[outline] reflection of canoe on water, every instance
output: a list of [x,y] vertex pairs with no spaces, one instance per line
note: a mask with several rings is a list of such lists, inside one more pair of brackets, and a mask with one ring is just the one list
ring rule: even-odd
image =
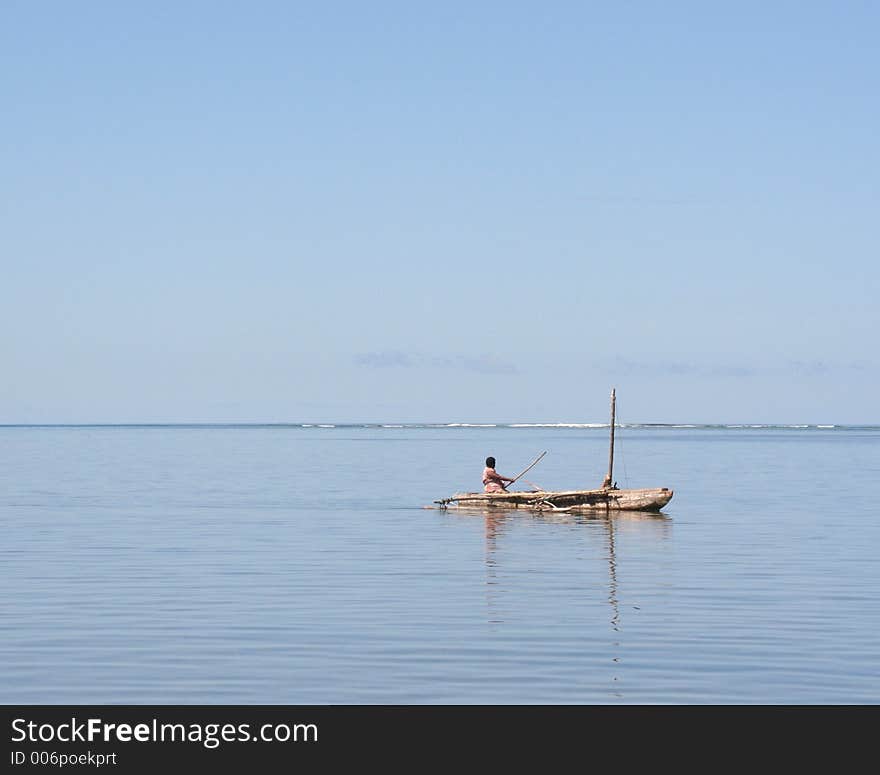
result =
[[585,512],[614,510],[633,511],[658,511],[670,501],[674,492],[666,488],[646,489],[622,489],[604,488],[595,490],[561,491],[471,493],[458,493],[449,498],[435,501],[441,508],[492,508],[544,510],[561,510],[575,512]]
[[517,519],[557,525],[584,525],[596,522],[608,523],[610,519],[617,524],[627,525],[633,523],[647,522],[663,526],[670,522],[670,517],[662,511],[603,510],[574,510],[567,508],[530,508],[457,506],[443,507],[437,505],[423,508],[448,510],[449,516],[461,519],[480,518],[495,526],[505,525]]
[[[637,489],[619,489],[613,481],[616,394],[612,389],[611,398],[610,446],[608,472],[601,488],[589,490],[543,491],[538,489],[528,492],[507,492],[457,493],[451,497],[433,501],[441,508],[484,508],[525,509],[543,511],[561,511],[578,513],[602,511],[640,511],[657,512],[673,498],[673,491],[667,488]],[[518,479],[540,460],[543,454],[512,481]]]

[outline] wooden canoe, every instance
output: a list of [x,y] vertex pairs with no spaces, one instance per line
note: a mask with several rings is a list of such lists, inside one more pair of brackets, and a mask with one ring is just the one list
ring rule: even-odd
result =
[[583,512],[608,511],[642,511],[657,512],[670,501],[674,493],[669,488],[635,489],[602,488],[594,490],[460,493],[433,502],[442,508],[487,508],[520,509]]

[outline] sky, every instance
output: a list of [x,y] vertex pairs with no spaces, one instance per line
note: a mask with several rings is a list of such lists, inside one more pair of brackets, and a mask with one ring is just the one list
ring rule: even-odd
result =
[[603,422],[614,386],[623,422],[879,423],[880,174],[880,4],[872,2],[164,2],[4,2],[0,14],[0,423],[181,422]]

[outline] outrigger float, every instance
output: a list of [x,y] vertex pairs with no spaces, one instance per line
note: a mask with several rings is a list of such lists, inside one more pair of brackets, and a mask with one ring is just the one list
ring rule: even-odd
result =
[[[611,398],[610,447],[608,472],[600,489],[584,490],[550,491],[536,490],[519,492],[457,493],[450,497],[433,501],[440,509],[525,509],[537,511],[570,512],[577,513],[619,511],[637,511],[658,512],[672,499],[674,492],[666,487],[647,489],[619,489],[613,481],[614,443],[616,412],[616,393],[612,389]],[[523,471],[514,478],[514,483],[534,466],[547,453],[544,452]]]

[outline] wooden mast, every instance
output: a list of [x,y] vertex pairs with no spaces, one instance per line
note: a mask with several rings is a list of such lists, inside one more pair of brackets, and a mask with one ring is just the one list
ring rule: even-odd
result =
[[613,469],[614,447],[615,428],[616,408],[616,392],[614,387],[611,392],[611,410],[610,433],[610,440],[609,459],[608,472],[603,486],[611,488],[613,485]]

